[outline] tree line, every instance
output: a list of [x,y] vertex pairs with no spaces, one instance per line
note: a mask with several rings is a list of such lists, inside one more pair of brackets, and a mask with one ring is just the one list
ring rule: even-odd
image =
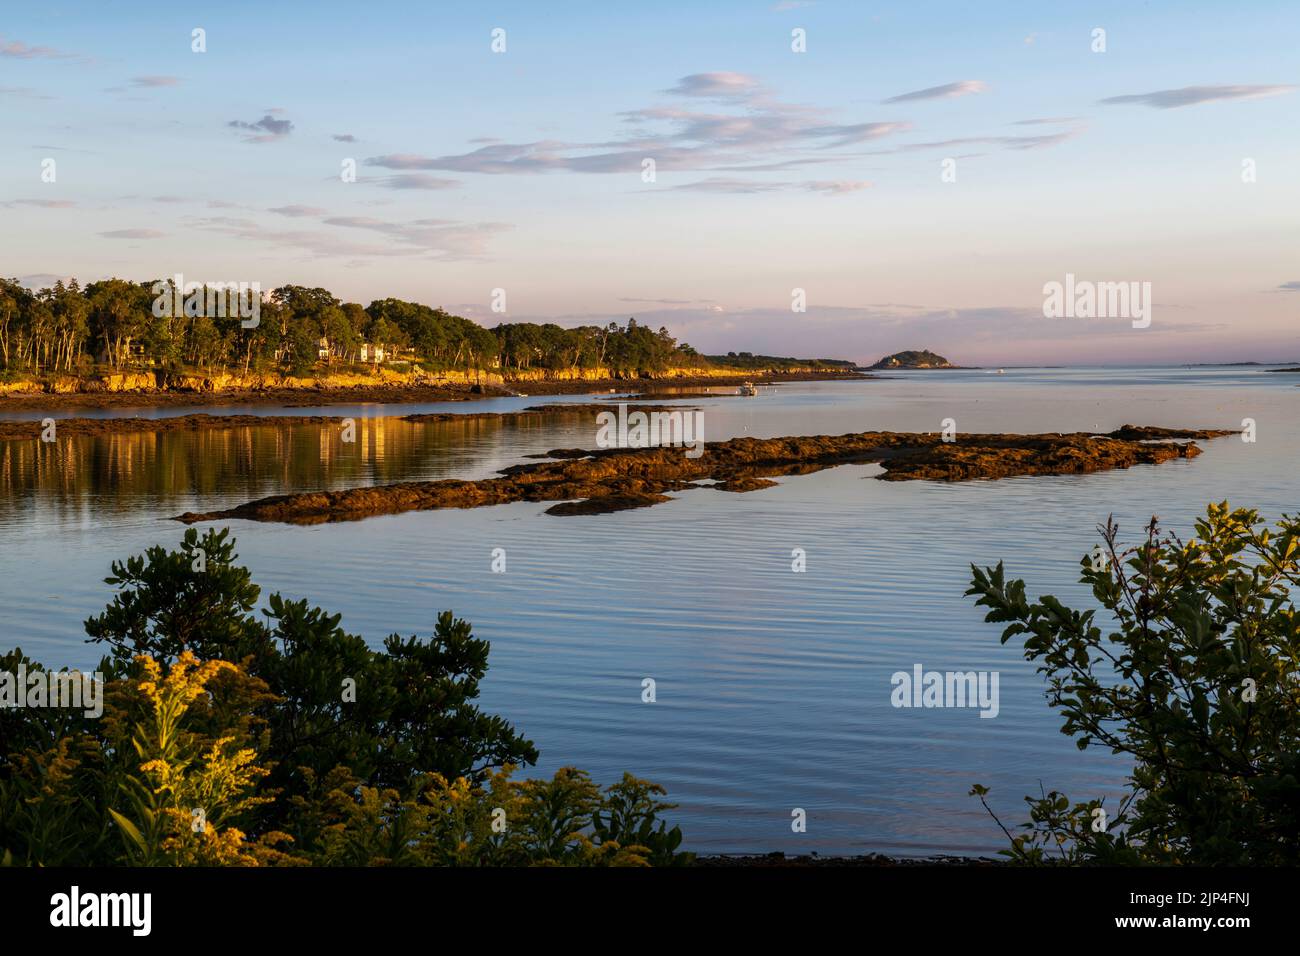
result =
[[502,323],[491,329],[441,309],[390,297],[364,305],[340,300],[325,289],[283,285],[261,300],[257,323],[244,322],[236,309],[213,315],[210,308],[157,309],[157,289],[171,282],[135,282],[114,278],[83,285],[74,280],[33,291],[13,279],[0,279],[0,369],[8,374],[45,373],[89,374],[98,369],[180,369],[266,371],[305,375],[318,366],[347,365],[364,360],[375,363],[377,352],[387,360],[397,357],[432,371],[494,369],[509,371],[606,368],[616,375],[655,374],[675,365],[705,364],[692,347],[675,340],[664,327],[656,332],[630,318],[626,324],[564,328],[554,324]]

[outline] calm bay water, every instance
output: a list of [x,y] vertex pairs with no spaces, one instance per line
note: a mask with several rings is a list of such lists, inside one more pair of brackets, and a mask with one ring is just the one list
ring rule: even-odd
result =
[[[607,784],[627,770],[666,785],[690,848],[701,852],[988,853],[1001,847],[1000,833],[967,791],[975,781],[993,787],[991,802],[1008,823],[1024,819],[1023,795],[1056,788],[1078,799],[1117,794],[1127,766],[1106,753],[1077,751],[1044,701],[1042,680],[965,596],[970,563],[1005,563],[1031,590],[1090,607],[1091,596],[1077,583],[1078,559],[1096,543],[1095,526],[1113,513],[1131,540],[1153,513],[1184,537],[1207,502],[1228,499],[1272,516],[1296,509],[1295,463],[1300,459],[1300,377],[1249,368],[1071,369],[902,373],[875,381],[790,384],[763,390],[758,399],[701,398],[707,440],[876,430],[937,431],[951,417],[960,432],[1105,431],[1125,423],[1239,429],[1245,417],[1257,421],[1258,442],[1219,438],[1194,460],[1100,474],[953,484],[873,481],[875,466],[848,466],[781,480],[779,487],[742,495],[695,490],[654,508],[609,515],[555,518],[540,503],[410,514],[308,528],[232,521],[240,556],[264,591],[304,597],[344,615],[344,626],[376,644],[391,632],[428,636],[435,613],[450,608],[493,645],[481,703],[515,722],[541,749],[540,774],[574,763]],[[353,446],[318,426],[284,426],[0,443],[0,640],[52,665],[92,667],[100,652],[83,641],[82,621],[108,603],[108,563],[156,544],[175,545],[185,529],[168,517],[290,491],[440,477],[479,478],[545,449],[594,445],[594,416],[579,413],[512,425],[489,421],[420,425],[371,419],[417,411],[507,411],[565,397],[435,405],[330,407],[318,413],[362,418]],[[1000,714],[983,720],[976,710],[893,709],[889,675],[919,663],[927,669],[1000,672]],[[214,413],[305,414],[308,409],[221,408]],[[506,548],[508,573],[490,574],[491,550]],[[791,833],[790,811],[807,810],[807,833]],[[640,702],[644,677],[657,681],[657,703]],[[791,573],[793,548],[807,553],[807,572]],[[189,409],[115,411],[115,414],[181,414]]]

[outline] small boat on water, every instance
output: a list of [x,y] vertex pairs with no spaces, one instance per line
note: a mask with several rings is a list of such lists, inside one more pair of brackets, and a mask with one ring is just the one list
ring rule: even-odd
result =
[[1000,368],[999,367],[996,374],[1000,375],[1005,374],[1005,370]]
[[752,382],[744,382],[737,391],[739,396],[753,397],[758,395],[757,389]]

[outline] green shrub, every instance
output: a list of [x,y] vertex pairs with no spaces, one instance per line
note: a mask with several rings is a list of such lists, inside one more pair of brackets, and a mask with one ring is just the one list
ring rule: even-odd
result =
[[[209,529],[202,537],[191,527],[175,552],[155,546],[142,555],[114,563],[107,582],[119,590],[105,611],[85,623],[92,641],[106,643],[120,665],[139,653],[167,664],[187,648],[201,660],[227,660],[238,663],[252,676],[265,681],[275,701],[260,708],[271,735],[264,754],[276,765],[269,784],[291,797],[303,792],[308,769],[319,779],[338,766],[347,766],[364,786],[395,788],[405,796],[421,773],[478,778],[491,766],[536,762],[537,749],[502,718],[482,713],[473,703],[488,665],[489,642],[473,638],[470,625],[447,612],[438,616],[430,640],[390,635],[379,652],[340,627],[341,616],[272,593],[262,619],[253,613],[261,593],[247,569],[238,565],[228,530]],[[288,830],[283,801],[268,810],[267,826]]]
[[[379,651],[340,628],[338,615],[272,594],[260,620],[253,612],[261,596],[247,569],[238,566],[228,531],[188,529],[177,551],[158,547],[113,565],[108,582],[119,591],[103,613],[85,622],[90,641],[107,643],[110,653],[97,668],[105,680],[101,718],[66,708],[0,709],[0,859],[20,865],[666,865],[683,862],[680,831],[660,821],[663,789],[628,775],[602,793],[583,771],[565,767],[549,779],[512,781],[515,765],[537,761],[537,749],[501,717],[482,713],[473,703],[488,665],[489,644],[473,637],[469,623],[441,613],[429,640],[391,635]],[[17,650],[0,656],[0,671],[42,670]],[[202,809],[203,829],[190,827],[194,809]]]
[[[1133,760],[1127,794],[1118,807],[1105,808],[1099,799],[1075,804],[1058,792],[1028,798],[1031,818],[1006,852],[1018,862],[1037,863],[1053,858],[1075,863],[1208,864],[1300,864],[1300,622],[1289,589],[1300,581],[1300,519],[1284,515],[1270,531],[1254,510],[1230,510],[1226,502],[1210,506],[1190,542],[1162,533],[1154,517],[1141,544],[1121,549],[1113,520],[1101,530],[1103,545],[1082,561],[1082,578],[1110,617],[1105,633],[1094,610],[1075,611],[1049,595],[1029,604],[1023,580],[1006,580],[1003,568],[972,568],[977,605],[988,607],[987,621],[1006,624],[1001,641],[1023,637],[1025,655],[1047,679],[1049,703],[1063,715],[1062,730],[1081,748],[1102,747]],[[983,801],[988,789],[976,786],[971,792]]]

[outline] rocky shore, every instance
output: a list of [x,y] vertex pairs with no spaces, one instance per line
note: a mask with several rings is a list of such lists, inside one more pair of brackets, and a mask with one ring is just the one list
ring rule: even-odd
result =
[[383,370],[375,374],[338,373],[309,378],[277,376],[122,374],[94,378],[0,383],[0,413],[6,411],[254,405],[260,406],[313,407],[336,404],[470,401],[485,398],[517,395],[538,396],[634,390],[643,394],[666,388],[674,389],[734,385],[743,381],[778,382],[859,379],[871,377],[850,371],[786,370],[671,369],[656,377],[620,378],[601,368],[593,374],[503,378],[493,373],[396,373]]
[[645,507],[671,500],[669,493],[694,489],[745,492],[771,487],[776,476],[808,474],[837,465],[879,463],[884,470],[881,479],[959,481],[1034,475],[1078,474],[1193,457],[1201,452],[1193,442],[1235,433],[1229,431],[1168,429],[1128,425],[1104,436],[1084,433],[1027,435],[969,434],[945,442],[940,435],[875,432],[830,436],[801,436],[769,439],[739,438],[706,444],[703,455],[691,459],[678,447],[597,450],[557,449],[547,453],[548,460],[502,469],[500,476],[476,481],[440,480],[272,496],[220,511],[182,514],[176,519],[188,523],[235,518],[303,524],[353,520],[408,511],[476,507],[522,501],[559,501],[546,512],[553,515],[595,514]]

